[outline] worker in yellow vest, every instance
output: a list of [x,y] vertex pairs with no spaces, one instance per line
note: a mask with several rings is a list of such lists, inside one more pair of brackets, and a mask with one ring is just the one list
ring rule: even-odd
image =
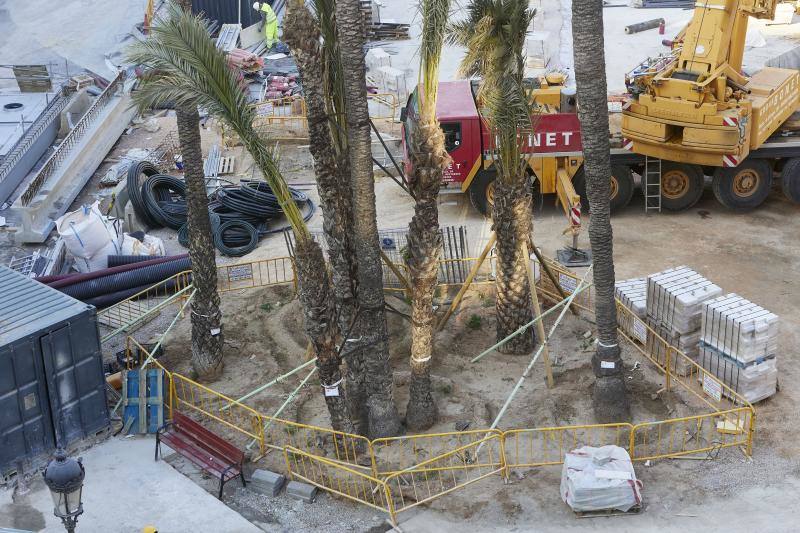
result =
[[269,2],[264,2],[254,2],[253,9],[260,13],[262,21],[261,22],[261,27],[264,31],[264,39],[269,50],[277,40],[278,20],[276,15]]

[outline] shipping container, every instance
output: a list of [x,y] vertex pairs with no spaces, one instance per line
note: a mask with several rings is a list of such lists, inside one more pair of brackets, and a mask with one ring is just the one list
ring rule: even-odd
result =
[[98,329],[96,319],[96,309],[4,266],[0,266],[0,475],[14,470],[17,463],[48,455],[58,446],[67,448],[79,440],[96,434],[110,425]]

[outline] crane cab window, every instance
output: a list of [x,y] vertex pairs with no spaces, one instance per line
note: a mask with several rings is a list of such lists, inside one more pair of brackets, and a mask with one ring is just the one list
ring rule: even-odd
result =
[[461,123],[457,122],[451,122],[449,123],[441,123],[441,128],[444,134],[445,142],[445,148],[449,154],[461,146],[462,138]]

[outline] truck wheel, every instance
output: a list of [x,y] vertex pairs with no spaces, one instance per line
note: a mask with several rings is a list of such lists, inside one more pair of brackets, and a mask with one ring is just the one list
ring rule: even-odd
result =
[[793,158],[786,161],[781,172],[782,184],[782,190],[787,199],[796,203],[800,203],[800,158]]
[[729,168],[718,168],[714,174],[713,183],[713,191],[718,201],[724,206],[734,210],[743,211],[753,209],[761,205],[770,193],[772,182],[772,171],[769,165],[764,160],[753,160],[747,159],[737,167]]
[[474,208],[485,217],[491,217],[491,213],[494,203],[494,184],[496,177],[496,171],[489,170],[479,171],[473,180],[468,189],[470,200]]
[[[623,165],[612,165],[611,169],[612,173],[610,187],[611,212],[613,212],[626,206],[630,201],[633,195],[634,183],[630,167]],[[586,188],[584,167],[581,167],[573,177],[572,181],[574,189],[581,198],[581,206],[583,211],[590,212],[589,204],[586,192]]]
[[661,208],[672,211],[681,211],[692,207],[700,200],[704,187],[704,176],[701,166],[685,164],[663,161],[661,172]]

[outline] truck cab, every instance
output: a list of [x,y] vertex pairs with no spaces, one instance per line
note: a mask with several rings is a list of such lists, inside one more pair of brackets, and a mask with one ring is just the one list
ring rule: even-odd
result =
[[[533,121],[535,125],[533,131],[520,131],[524,151],[529,154],[529,172],[533,179],[535,188],[539,194],[556,194],[571,224],[575,224],[575,206],[585,205],[585,183],[582,170],[583,160],[580,126],[577,115],[574,91],[564,86],[564,76],[557,73],[528,81],[537,107]],[[481,116],[477,96],[479,80],[460,80],[440,83],[437,101],[437,117],[445,136],[446,148],[452,159],[450,166],[444,171],[442,188],[469,194],[472,205],[486,216],[492,211],[495,175],[493,152],[493,137]],[[628,204],[633,192],[633,180],[629,167],[619,167],[612,170],[612,210]],[[412,170],[408,153],[411,132],[418,120],[418,87],[410,96],[401,116],[406,171]]]

